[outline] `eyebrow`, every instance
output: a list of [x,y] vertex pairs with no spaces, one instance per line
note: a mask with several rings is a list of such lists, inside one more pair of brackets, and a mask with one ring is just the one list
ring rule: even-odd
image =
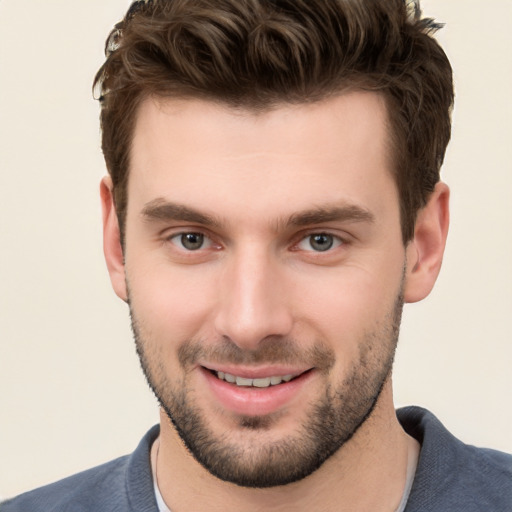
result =
[[[360,222],[373,223],[376,217],[368,210],[360,206],[350,204],[341,206],[331,205],[314,208],[293,214],[284,221],[278,221],[278,226],[289,226],[300,227],[328,222]],[[144,206],[141,213],[144,218],[148,221],[154,220],[161,221],[179,221],[190,222],[214,228],[222,227],[225,223],[213,216],[184,205],[168,201],[162,198],[158,198],[151,201]]]
[[151,201],[144,206],[141,213],[144,218],[149,221],[153,220],[164,221],[180,221],[196,223],[211,227],[221,227],[221,222],[214,217],[187,206],[167,201],[161,198],[158,198]]
[[294,214],[288,219],[288,224],[299,227],[327,222],[341,221],[346,222],[358,222],[375,223],[375,217],[370,211],[362,207],[355,205],[345,205],[341,206],[330,206],[315,208]]

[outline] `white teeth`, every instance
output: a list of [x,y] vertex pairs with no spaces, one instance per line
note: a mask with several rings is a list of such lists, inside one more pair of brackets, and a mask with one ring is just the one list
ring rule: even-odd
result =
[[237,386],[252,386],[253,382],[253,380],[251,379],[244,378],[236,376],[236,382]]
[[261,378],[259,379],[253,379],[252,386],[262,388],[269,387],[271,383],[271,378]]
[[[236,381],[236,377],[230,374],[226,373],[224,376],[224,378],[227,382],[231,383],[235,383]],[[221,378],[219,374],[218,373],[219,378]]]
[[280,384],[283,382],[288,382],[293,379],[295,375],[290,374],[283,376],[275,376],[264,378],[260,378],[252,379],[236,376],[220,371],[215,373],[220,380],[225,380],[226,382],[235,384],[242,387],[251,387],[266,388],[272,385],[272,386]]

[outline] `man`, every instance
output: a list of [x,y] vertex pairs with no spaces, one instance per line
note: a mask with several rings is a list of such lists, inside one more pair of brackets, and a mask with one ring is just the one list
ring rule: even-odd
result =
[[129,304],[136,343],[143,370],[161,405],[161,423],[147,434],[133,454],[7,502],[0,510],[173,510],[310,510],[335,511],[512,510],[512,459],[505,454],[468,447],[451,436],[431,413],[417,408],[393,409],[391,374],[403,303],[419,301],[430,293],[440,269],[448,227],[448,189],[438,178],[449,136],[453,98],[451,70],[445,54],[430,36],[436,25],[420,18],[418,6],[397,1],[158,0],[134,3],[107,41],[107,60],[95,79],[101,91],[103,148],[110,175],[101,182],[105,255],[115,293]]

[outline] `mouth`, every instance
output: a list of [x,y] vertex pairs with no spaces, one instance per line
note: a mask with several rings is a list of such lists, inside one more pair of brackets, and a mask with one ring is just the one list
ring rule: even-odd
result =
[[283,383],[287,383],[312,370],[294,374],[278,375],[258,378],[249,378],[231,374],[223,371],[209,370],[212,374],[220,380],[241,387],[268,388],[272,386],[277,386]]
[[200,365],[200,375],[204,376],[204,383],[209,391],[211,399],[225,409],[239,415],[250,416],[258,416],[270,414],[299,401],[303,393],[308,389],[307,384],[315,376],[315,368],[293,368],[282,366],[252,368],[248,367],[227,366],[214,368]]

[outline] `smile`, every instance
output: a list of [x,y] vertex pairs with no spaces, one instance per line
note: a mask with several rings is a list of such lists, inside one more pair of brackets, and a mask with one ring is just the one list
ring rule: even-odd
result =
[[288,382],[299,375],[288,374],[283,376],[274,376],[263,378],[254,378],[254,379],[237,376],[220,371],[215,371],[214,373],[219,379],[240,387],[248,387],[265,388],[278,385],[284,382]]
[[212,395],[208,397],[225,409],[239,415],[252,416],[260,416],[270,414],[279,410],[298,400],[300,395],[316,374],[315,368],[292,368],[287,365],[270,367],[270,366],[257,368],[243,367],[238,368],[234,365],[214,368],[200,365],[199,375],[203,376],[206,387]]

